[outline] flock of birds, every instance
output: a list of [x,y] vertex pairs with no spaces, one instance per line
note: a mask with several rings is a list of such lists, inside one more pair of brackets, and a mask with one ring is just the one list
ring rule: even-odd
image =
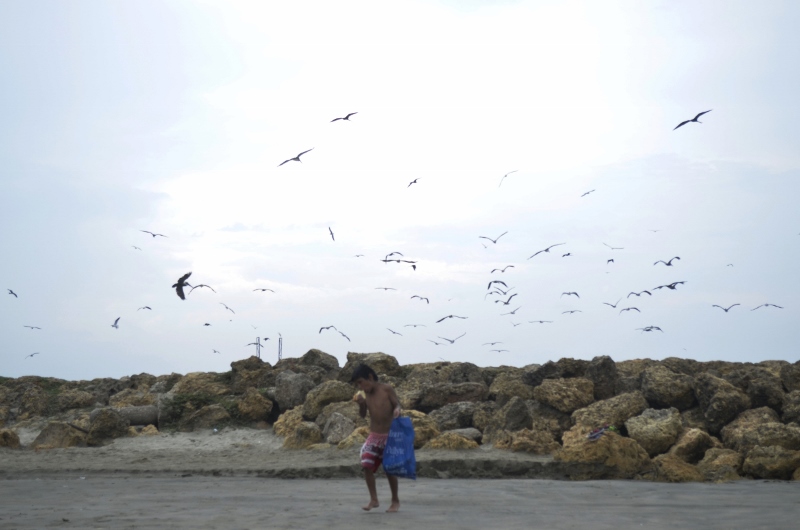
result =
[[[489,280],[484,298],[493,297],[492,302],[508,307],[519,294],[503,280]],[[188,281],[193,272],[187,272],[178,278],[172,287],[179,298],[184,301],[195,289],[205,288],[217,293],[214,288],[206,284],[191,285]],[[676,281],[640,291],[631,291],[623,299],[627,301],[632,296],[638,298],[644,295],[653,296],[653,291],[664,289],[676,291],[679,285],[685,285],[687,281]],[[395,263],[409,265],[416,271],[418,262],[414,260],[408,260],[400,251],[392,251],[379,261],[386,263]],[[466,331],[451,339],[437,334],[435,339],[426,339],[437,346],[452,344],[466,335]],[[546,254],[550,254],[552,249],[567,245],[566,241],[553,244],[530,255],[527,260]],[[679,256],[674,256],[667,260],[656,260],[652,266],[676,267],[675,262],[682,260]],[[325,331],[334,331],[350,343],[350,337],[333,325],[319,327],[318,335]],[[301,157],[311,152],[315,148],[311,148],[281,162],[278,167],[293,162],[302,163]],[[494,237],[480,235],[477,239],[484,240],[495,246],[509,232],[506,231]],[[435,325],[451,319],[465,320],[470,317],[451,314],[441,317],[430,325]],[[694,118],[679,123],[673,131],[690,123],[702,123],[698,119],[712,110],[698,113]],[[491,269],[490,274],[499,273],[503,274],[516,267],[513,263],[501,267]],[[659,326],[649,325],[634,329],[643,333],[657,331],[664,332]],[[633,311],[642,312],[637,306],[619,307],[618,315]],[[725,307],[715,304],[711,308],[718,308],[727,313],[741,304],[735,303]],[[165,234],[144,230],[139,230],[154,239],[158,237],[167,238]],[[414,294],[409,298],[430,304],[430,297]],[[335,118],[331,122],[348,121],[358,112],[351,112],[343,117]],[[784,307],[770,303],[764,303],[750,310],[773,307],[779,309]],[[575,291],[564,291],[561,296],[580,298],[580,294]],[[516,316],[517,311],[523,307],[521,305],[513,309],[499,316]],[[616,303],[602,302],[616,311],[623,298],[619,298]],[[552,324],[553,320],[529,320],[529,324]],[[572,315],[583,311],[579,309],[569,309],[561,313],[565,315]],[[110,326],[115,329],[119,329],[121,317],[117,317]],[[502,186],[505,179],[518,170],[514,170],[503,175],[498,186]],[[503,344],[501,340],[481,344],[481,346],[495,346]],[[269,288],[255,288],[254,292],[276,292]],[[603,243],[607,247],[613,251],[624,250],[624,247],[616,247]],[[376,287],[375,290],[396,291],[394,287]],[[224,309],[235,315],[234,309],[220,302]],[[488,351],[498,353],[509,352],[506,349],[496,348]],[[428,327],[424,324],[407,324],[402,327]],[[327,227],[332,241],[336,241],[333,229]],[[33,330],[42,330],[39,326],[25,325],[24,327]],[[18,299],[18,294],[9,288],[8,294]],[[402,336],[400,332],[386,328],[391,334]],[[153,310],[150,306],[145,305],[136,310]],[[565,258],[572,256],[571,252],[564,252],[560,257]],[[580,196],[585,197],[597,190],[591,189]],[[407,187],[418,183],[419,177],[411,181]],[[30,358],[40,353],[35,351],[24,358]],[[522,322],[510,322],[513,327],[519,326]],[[256,345],[261,346],[260,342],[247,344],[246,346]],[[613,258],[607,260],[607,264],[615,263]],[[362,254],[355,254],[356,259],[365,256]],[[132,245],[133,249],[141,251],[140,247]],[[207,322],[202,325],[207,327],[212,325]],[[215,353],[220,353],[217,349],[211,349]],[[488,248],[486,243],[482,243],[484,248]]]

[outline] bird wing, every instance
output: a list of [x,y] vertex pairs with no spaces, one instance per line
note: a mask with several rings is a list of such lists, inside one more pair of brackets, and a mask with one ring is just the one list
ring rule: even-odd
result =
[[539,250],[541,251],[538,251],[528,258],[526,259],[532,259],[530,258],[534,257],[540,253],[544,252],[544,250]]
[[183,284],[179,283],[175,285],[177,295],[183,300],[185,300],[185,295],[183,289]]
[[192,272],[189,272],[179,278],[179,284],[184,282],[191,276]]
[[657,261],[653,264],[654,266],[658,263],[660,262],[665,264],[666,266],[667,264],[668,263],[663,261],[663,260],[659,260]]
[[141,232],[153,235],[153,233],[145,230],[140,230],[140,232]]
[[280,167],[285,164],[292,160],[293,159],[288,159],[284,161],[277,167]]
[[677,130],[675,129],[679,128],[693,120],[686,120],[677,125],[673,130]]
[[344,119],[346,120],[348,119],[353,115],[357,114],[359,112],[354,112],[347,114]]
[[710,110],[706,111],[700,113],[695,116],[694,120],[691,121],[696,121],[700,117],[714,109],[708,109]]
[[298,158],[298,159],[303,155],[309,152],[315,148],[311,148],[311,149],[304,151],[299,154],[294,158]]

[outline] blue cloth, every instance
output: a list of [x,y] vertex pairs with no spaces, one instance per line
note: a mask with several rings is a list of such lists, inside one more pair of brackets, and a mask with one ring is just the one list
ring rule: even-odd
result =
[[416,480],[416,461],[414,451],[414,439],[415,435],[413,426],[409,417],[398,417],[392,422],[383,455],[383,465],[385,472],[390,475]]

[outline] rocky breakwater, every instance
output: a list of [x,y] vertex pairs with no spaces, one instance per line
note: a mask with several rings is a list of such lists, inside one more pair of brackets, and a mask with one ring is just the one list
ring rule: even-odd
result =
[[[437,362],[401,366],[394,357],[381,353],[349,353],[344,367],[332,355],[312,349],[301,357],[281,360],[274,366],[255,357],[233,362],[229,373],[141,374],[123,378],[73,382],[41,377],[0,378],[0,451],[105,445],[121,436],[227,427],[273,428],[287,450],[343,450],[361,445],[368,434],[367,421],[359,416],[349,379],[355,366],[365,362],[377,372],[381,380],[392,384],[416,431],[416,447],[429,455],[441,450],[470,452],[491,446],[498,450],[544,456],[541,461],[559,468],[559,475],[575,479],[634,478],[662,481],[728,481],[743,478],[800,479],[800,363],[769,361],[759,363],[703,362],[669,357],[661,361],[645,359],[615,362],[607,356],[586,360],[566,359],[522,367],[479,367],[470,363]],[[40,431],[31,443],[20,443],[19,432]],[[606,425],[615,427],[592,439],[589,433]]]

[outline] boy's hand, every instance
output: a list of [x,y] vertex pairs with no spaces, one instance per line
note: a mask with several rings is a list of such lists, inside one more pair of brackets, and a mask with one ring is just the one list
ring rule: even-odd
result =
[[358,391],[353,397],[353,401],[359,404],[360,405],[367,403],[366,402],[363,391]]
[[396,406],[393,412],[393,418],[398,418],[401,414],[401,408],[398,406],[397,408]]

